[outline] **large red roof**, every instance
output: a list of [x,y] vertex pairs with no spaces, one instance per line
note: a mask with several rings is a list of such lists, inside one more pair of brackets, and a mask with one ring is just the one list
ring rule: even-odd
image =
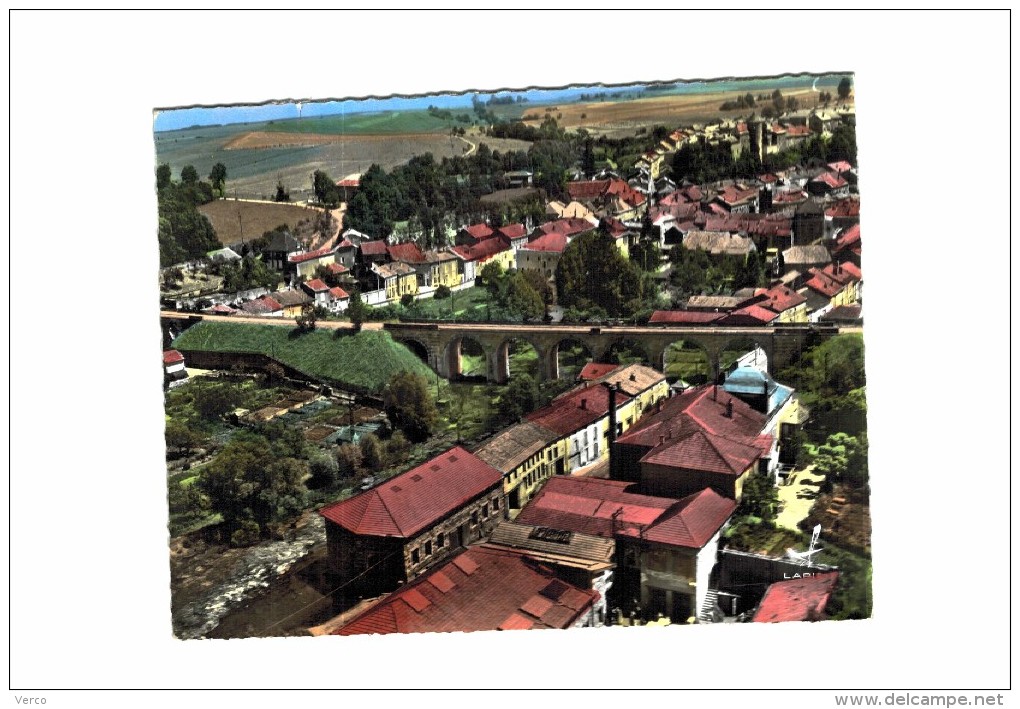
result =
[[324,248],[301,254],[292,255],[287,259],[292,263],[302,263],[321,258],[330,254],[331,250],[328,248]]
[[516,239],[525,237],[527,235],[527,231],[524,225],[519,223],[502,226],[497,231],[508,239]]
[[538,229],[545,234],[556,233],[562,234],[568,236],[573,236],[584,232],[593,230],[597,227],[586,219],[573,217],[554,220],[539,225]]
[[358,535],[408,538],[429,527],[439,519],[476,498],[502,481],[502,473],[461,447],[457,446],[402,474],[390,479],[373,489],[337,503],[322,508],[320,512],[326,519]]
[[754,615],[753,622],[782,622],[812,620],[820,619],[835,587],[839,575],[836,571],[816,574],[811,576],[774,583],[769,586]]
[[829,172],[823,172],[811,181],[814,182],[822,182],[832,189],[836,189],[847,186],[848,183],[843,178],[836,174]]
[[[609,413],[609,394],[607,388],[600,386],[589,386],[579,388],[564,394],[550,404],[529,414],[525,419],[544,427],[562,436],[570,435],[593,423]],[[616,399],[617,407],[622,406],[631,397],[617,392]]]
[[522,250],[562,253],[567,245],[567,237],[564,233],[556,232],[551,232],[538,237],[528,242],[521,247]]
[[425,256],[421,249],[414,242],[407,242],[386,247],[387,252],[392,260],[397,262],[412,263],[421,263],[425,260]]
[[320,279],[316,278],[309,281],[303,284],[306,288],[314,293],[328,291],[330,287]]
[[738,309],[724,315],[718,322],[719,325],[733,326],[748,325],[750,326],[767,324],[779,317],[778,313],[756,304],[752,304]]
[[184,356],[179,351],[171,349],[163,352],[163,365],[169,365],[184,362]]
[[757,304],[777,313],[781,313],[806,302],[806,298],[784,285],[777,285],[769,289],[761,291],[762,299]]
[[463,245],[452,247],[451,251],[465,261],[480,261],[488,259],[497,254],[511,249],[509,243],[500,238],[490,238],[473,245]]
[[370,241],[363,241],[360,246],[361,254],[374,256],[379,255],[383,255],[387,253],[387,244],[385,240],[381,239],[380,240]]
[[628,491],[636,486],[632,483],[594,478],[552,477],[521,512],[516,521],[523,524],[531,524],[593,535],[607,538],[620,537],[638,538],[668,545],[697,549],[703,547],[734,512],[737,503],[707,489],[679,500],[640,494]]
[[832,203],[825,211],[825,215],[829,217],[841,218],[859,217],[860,211],[860,203],[859,199],[853,198],[848,198]]
[[660,410],[644,417],[617,439],[618,444],[637,446],[647,449],[642,461],[692,470],[703,470],[727,474],[740,475],[758,458],[771,448],[772,437],[761,433],[766,423],[766,417],[746,403],[717,387],[706,385],[663,401]]
[[483,223],[468,226],[464,229],[469,235],[476,239],[481,240],[486,239],[494,235],[493,229],[487,224]]
[[837,252],[844,249],[851,248],[855,245],[859,245],[861,240],[860,229],[860,224],[854,224],[840,234],[835,243]]
[[596,591],[576,587],[556,577],[553,569],[532,559],[524,552],[484,544],[474,546],[373,606],[333,633],[341,635],[498,630],[569,628],[579,621],[599,597]]

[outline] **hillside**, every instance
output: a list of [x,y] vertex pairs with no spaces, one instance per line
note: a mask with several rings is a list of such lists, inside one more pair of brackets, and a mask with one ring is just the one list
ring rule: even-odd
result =
[[366,331],[337,338],[333,331],[315,331],[294,337],[295,330],[283,327],[219,322],[201,322],[188,329],[174,341],[173,347],[185,353],[200,351],[261,353],[312,376],[340,385],[349,385],[375,393],[381,393],[392,375],[400,371],[412,371],[428,378],[432,373],[425,363],[404,346],[393,341],[389,333],[381,331]]

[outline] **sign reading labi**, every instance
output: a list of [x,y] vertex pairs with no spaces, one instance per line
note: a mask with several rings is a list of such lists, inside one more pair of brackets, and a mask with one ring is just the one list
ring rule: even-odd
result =
[[158,108],[154,114],[173,630],[180,639],[553,629],[856,619],[871,616],[871,560],[859,192],[854,75],[802,74],[779,77],[524,89],[225,107]]

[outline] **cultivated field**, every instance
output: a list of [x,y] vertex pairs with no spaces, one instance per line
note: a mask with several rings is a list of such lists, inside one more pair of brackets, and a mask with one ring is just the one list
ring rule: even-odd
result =
[[[748,111],[721,112],[718,107],[727,100],[734,100],[748,91],[726,91],[724,92],[660,96],[616,102],[575,103],[558,105],[551,113],[563,127],[570,129],[583,128],[598,134],[617,134],[631,132],[635,129],[659,124],[676,127],[721,117],[746,115]],[[810,90],[810,83],[805,87],[782,89],[783,96],[795,96],[802,107],[813,107],[816,94]],[[539,125],[546,115],[544,107],[535,107],[526,111],[525,115],[539,114],[537,118],[525,121],[531,125]],[[756,95],[760,92],[750,91]]]
[[248,240],[256,238],[282,224],[286,224],[293,231],[297,231],[300,222],[313,222],[319,213],[318,209],[287,204],[242,201],[225,199],[212,202],[199,207],[199,211],[209,218],[220,242],[225,244],[234,243],[243,239]]

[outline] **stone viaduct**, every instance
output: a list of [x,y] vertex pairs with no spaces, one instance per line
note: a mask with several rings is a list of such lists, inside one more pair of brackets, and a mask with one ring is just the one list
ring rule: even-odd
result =
[[697,346],[704,352],[715,380],[720,374],[722,353],[728,350],[751,350],[757,344],[766,354],[771,374],[797,360],[801,351],[813,342],[838,334],[837,326],[802,324],[765,327],[726,327],[608,326],[482,324],[452,323],[385,323],[384,329],[419,355],[441,376],[454,379],[461,375],[462,346],[466,340],[472,340],[485,353],[486,379],[503,384],[509,379],[510,346],[514,340],[524,341],[534,348],[538,356],[540,381],[558,378],[559,372],[558,355],[562,345],[574,341],[586,346],[594,361],[605,361],[614,346],[622,344],[639,345],[653,367],[664,369],[666,349],[672,344],[682,340]]

